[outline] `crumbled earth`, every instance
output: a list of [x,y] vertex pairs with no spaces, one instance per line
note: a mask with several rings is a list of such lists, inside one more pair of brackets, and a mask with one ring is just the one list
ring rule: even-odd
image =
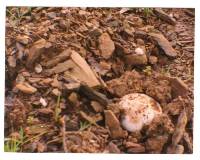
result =
[[[165,153],[184,154],[193,152],[193,99],[194,63],[194,9],[117,8],[59,8],[37,7],[8,7],[6,18],[6,39],[5,120],[5,151],[24,152],[49,152],[98,153]],[[130,132],[121,126],[122,111],[118,105],[122,97],[132,93],[142,93],[151,97],[161,105],[162,114],[154,118],[150,125],[145,125],[140,131]],[[9,149],[10,145],[17,140],[18,145],[15,149]]]

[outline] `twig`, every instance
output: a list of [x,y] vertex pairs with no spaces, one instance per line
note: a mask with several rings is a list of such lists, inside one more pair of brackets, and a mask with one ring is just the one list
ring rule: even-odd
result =
[[68,152],[67,146],[66,143],[66,137],[65,133],[66,123],[65,122],[66,116],[64,115],[61,121],[62,121],[62,126],[61,130],[62,134],[63,138],[62,136],[63,145],[63,149],[65,153]]

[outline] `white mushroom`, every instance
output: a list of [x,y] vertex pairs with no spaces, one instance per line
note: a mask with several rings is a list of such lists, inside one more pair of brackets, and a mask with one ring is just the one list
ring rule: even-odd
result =
[[157,102],[152,98],[144,94],[136,93],[132,93],[134,94],[130,94],[123,96],[119,104],[123,112],[122,114],[121,123],[123,127],[127,130],[131,132],[140,131],[144,125],[149,125],[156,116],[162,113],[162,110],[158,102]]

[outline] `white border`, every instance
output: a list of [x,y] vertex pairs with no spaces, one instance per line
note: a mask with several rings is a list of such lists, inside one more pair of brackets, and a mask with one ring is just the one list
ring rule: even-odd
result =
[[[200,52],[200,8],[198,4],[198,0],[135,0],[80,0],[15,0],[3,0],[0,6],[0,43],[0,55],[1,53],[0,68],[1,73],[0,84],[1,89],[0,96],[0,118],[1,116],[0,124],[1,128],[0,137],[0,159],[13,160],[42,160],[46,159],[51,160],[59,159],[57,160],[68,159],[85,159],[90,160],[107,159],[126,159],[149,160],[153,159],[155,160],[159,159],[164,160],[176,160],[200,159],[200,124],[200,109],[199,96],[200,90],[198,82],[200,82],[200,75],[198,73],[200,66],[200,54],[197,52]],[[4,129],[4,99],[5,59],[5,7],[8,6],[58,6],[56,7],[63,6],[76,7],[80,6],[85,7],[158,7],[181,8],[195,8],[196,13],[195,17],[195,42],[199,42],[195,44],[195,68],[194,99],[194,150],[193,154],[187,155],[168,155],[132,154],[115,155],[113,154],[75,154],[53,153],[4,153],[3,143],[4,135],[3,131]]]

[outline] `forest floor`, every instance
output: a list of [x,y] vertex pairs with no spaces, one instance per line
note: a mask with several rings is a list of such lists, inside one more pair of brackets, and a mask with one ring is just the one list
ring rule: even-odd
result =
[[[78,8],[8,7],[6,21],[6,40],[5,120],[4,132],[5,136],[5,151],[12,152],[70,152],[81,153],[85,152],[94,153],[193,153],[193,93],[194,71],[194,9],[127,8]],[[150,124],[145,124],[139,131],[130,131],[122,122],[125,114],[120,106],[122,97],[133,93],[144,94],[154,99],[161,107],[162,113],[154,117]],[[144,104],[147,102],[143,101],[138,103]]]

